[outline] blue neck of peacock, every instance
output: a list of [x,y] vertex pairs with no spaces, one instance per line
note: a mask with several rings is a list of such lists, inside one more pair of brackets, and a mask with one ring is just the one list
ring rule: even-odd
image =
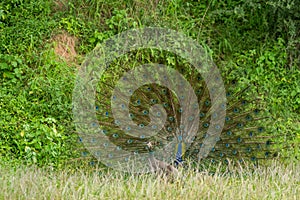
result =
[[185,151],[185,147],[184,149],[185,146],[182,140],[182,138],[180,135],[178,138],[179,141],[177,145],[176,146],[176,158],[174,162],[176,167],[177,166],[181,164],[182,164],[183,160],[183,156]]

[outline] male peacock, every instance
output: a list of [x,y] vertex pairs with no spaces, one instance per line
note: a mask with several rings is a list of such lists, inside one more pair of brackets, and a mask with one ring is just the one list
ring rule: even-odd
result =
[[[120,53],[117,46],[124,43],[128,44],[124,52],[130,52],[113,60],[115,53],[107,57],[105,52],[92,54],[91,59],[87,59],[78,78],[73,97],[76,128],[85,147],[92,155],[108,166],[122,170],[136,172],[156,171],[163,169],[167,171],[175,171],[174,165],[180,165],[186,160],[191,160],[197,162],[208,160],[212,162],[220,161],[226,163],[230,160],[236,160],[240,162],[247,160],[255,161],[271,157],[273,153],[271,146],[271,137],[262,125],[266,118],[260,110],[260,104],[258,95],[249,84],[242,83],[238,85],[231,74],[226,74],[222,79],[216,67],[213,63],[201,58],[202,54],[197,54],[197,47],[192,40],[186,45],[180,39],[181,35],[173,32],[150,30],[143,32],[133,32],[133,37],[118,36],[119,43],[111,39],[106,43],[111,50],[106,52]],[[169,50],[175,49],[173,53],[160,50],[140,50],[132,51],[130,48],[148,44],[162,46]],[[197,70],[194,65],[177,56],[178,52],[183,58],[187,53],[197,60],[193,63],[201,67]],[[98,68],[97,61],[102,55],[106,56],[102,61],[109,61],[104,70]],[[179,49],[173,41],[174,37],[178,41]],[[139,37],[143,39],[130,40]],[[98,76],[100,70],[102,76]],[[188,49],[183,49],[185,45]]]
[[[99,158],[109,166],[115,166],[121,160],[130,163],[136,168],[153,171],[163,169],[167,171],[176,171],[170,164],[179,165],[186,159],[198,162],[204,159],[214,162],[221,161],[226,163],[230,160],[236,160],[240,162],[247,160],[255,161],[270,157],[272,153],[271,144],[271,137],[262,125],[266,117],[261,114],[258,106],[259,98],[252,96],[248,86],[241,88],[237,87],[235,81],[225,82],[227,104],[223,106],[226,113],[223,117],[225,121],[223,128],[216,125],[215,129],[221,129],[221,134],[213,138],[215,142],[207,155],[201,157],[199,155],[212,120],[216,114],[211,112],[214,105],[211,101],[207,84],[199,73],[187,71],[175,67],[176,70],[180,70],[184,77],[190,84],[197,98],[198,108],[198,116],[184,116],[191,121],[188,131],[196,128],[197,132],[192,136],[181,128],[183,109],[179,101],[186,98],[189,105],[191,100],[189,94],[175,94],[170,88],[154,83],[147,83],[137,88],[131,87],[139,81],[143,81],[142,72],[138,73],[139,79],[122,75],[124,71],[129,71],[133,68],[127,68],[123,66],[122,74],[111,76],[113,68],[107,71],[107,76],[98,83],[94,110],[97,118],[96,122],[86,116],[85,122],[96,128],[94,133],[81,132],[81,141],[87,141],[86,146],[96,158]],[[154,76],[164,73],[171,73],[171,68],[167,71],[161,71],[154,65],[145,66],[147,75],[154,71]],[[131,99],[126,106],[125,96],[119,95],[120,91],[115,89],[117,84],[119,89],[124,86]],[[161,129],[153,123],[154,119],[152,115],[166,119],[162,125]],[[113,106],[110,102],[119,100],[120,112],[113,112]],[[146,126],[151,126],[155,134],[147,134]],[[137,126],[136,130],[128,124],[128,119]],[[123,83],[115,84],[120,79],[124,79]],[[146,165],[150,166],[146,169],[138,165]],[[161,111],[156,105],[163,106]],[[186,88],[178,84],[178,88]],[[122,121],[127,121],[123,127]],[[128,106],[128,113],[124,110]],[[140,158],[134,156],[144,155]]]

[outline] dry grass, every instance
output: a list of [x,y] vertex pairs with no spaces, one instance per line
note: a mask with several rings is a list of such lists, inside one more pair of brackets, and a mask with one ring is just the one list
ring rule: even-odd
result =
[[75,48],[77,40],[77,38],[68,34],[69,33],[63,32],[62,33],[55,35],[52,39],[52,40],[54,43],[54,50],[55,54],[69,63],[72,63],[76,57],[77,55]]
[[53,3],[54,1],[53,11],[64,11],[68,9],[68,1],[64,0],[54,0]]
[[68,170],[56,172],[38,168],[22,167],[15,169],[11,169],[8,167],[1,167],[0,176],[0,199],[102,199],[181,199],[269,199],[298,199],[300,196],[300,164],[291,164],[285,167],[277,163],[267,168],[259,168],[251,172],[244,169],[225,174],[219,173],[215,175],[210,175],[206,172],[196,173],[195,172],[185,173],[173,182],[167,181],[163,178],[157,177],[153,175],[128,176],[118,172],[108,172],[100,171],[102,173],[83,170],[74,171]]

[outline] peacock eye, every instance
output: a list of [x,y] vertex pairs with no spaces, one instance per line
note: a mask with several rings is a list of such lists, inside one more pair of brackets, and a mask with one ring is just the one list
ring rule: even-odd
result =
[[231,118],[228,116],[226,116],[225,119],[226,122],[229,122]]
[[267,157],[270,156],[270,152],[265,152],[265,156]]
[[250,153],[252,150],[249,146],[247,149],[246,147],[246,152]]
[[200,119],[201,118],[205,117],[205,113],[201,112],[199,115]]
[[174,117],[170,116],[172,117],[169,117],[169,121],[173,122],[174,121]]
[[244,126],[243,123],[238,123],[237,126],[238,128],[242,128]]
[[156,125],[152,125],[152,129],[157,129],[157,126]]
[[259,127],[258,130],[258,132],[263,132],[264,130],[264,128],[263,127]]
[[119,151],[122,150],[122,147],[118,146],[115,148]]
[[150,101],[153,105],[154,103],[155,105],[156,101],[155,99],[151,99]]
[[208,128],[209,127],[209,123],[204,123],[203,126],[204,128]]
[[208,100],[206,100],[205,103],[206,106],[209,106],[210,105],[210,101]]
[[241,143],[242,142],[242,138],[240,137],[238,137],[237,140],[238,143]]
[[239,109],[235,107],[233,110],[234,113],[238,113],[240,110]]
[[189,121],[193,121],[194,119],[193,115],[192,117],[191,115],[189,118]]
[[147,115],[148,113],[148,111],[146,110],[144,110],[142,111],[144,115]]
[[196,94],[199,95],[202,93],[202,89],[198,89],[197,91],[196,89]]
[[220,125],[216,125],[215,128],[216,129],[218,130],[222,127]]
[[260,110],[259,112],[259,109],[255,109],[254,112],[255,114],[259,114]]

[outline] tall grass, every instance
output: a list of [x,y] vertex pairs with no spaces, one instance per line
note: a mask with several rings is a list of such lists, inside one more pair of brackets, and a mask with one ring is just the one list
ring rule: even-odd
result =
[[171,181],[165,178],[153,175],[129,175],[119,172],[103,170],[99,169],[94,171],[81,169],[76,171],[72,170],[53,171],[34,167],[26,167],[10,168],[7,166],[0,166],[0,199],[102,199],[203,199],[296,199],[300,197],[300,163],[285,166],[279,163],[274,163],[268,167],[259,167],[252,171],[248,169],[236,169],[228,173],[223,173],[219,172],[211,175],[206,171],[201,172],[183,171],[180,176]]

